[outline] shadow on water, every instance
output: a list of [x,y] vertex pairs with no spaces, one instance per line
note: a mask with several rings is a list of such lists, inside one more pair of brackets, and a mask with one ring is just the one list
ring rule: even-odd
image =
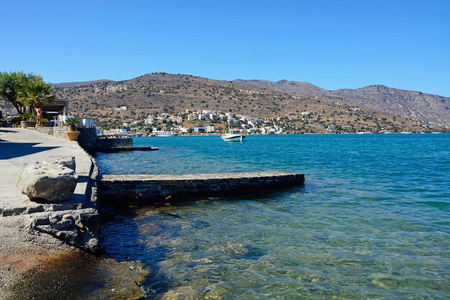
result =
[[51,150],[60,147],[36,147],[40,143],[15,143],[3,141],[0,144],[0,159],[8,159],[15,158],[32,154],[45,151]]

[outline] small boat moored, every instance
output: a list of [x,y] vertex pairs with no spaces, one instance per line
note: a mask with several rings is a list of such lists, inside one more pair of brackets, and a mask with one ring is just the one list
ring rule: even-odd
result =
[[229,142],[243,142],[245,137],[246,136],[242,134],[240,130],[230,130],[229,133],[226,133],[221,136],[222,140]]
[[157,137],[171,137],[179,135],[176,132],[172,131],[162,130],[164,131],[158,131],[154,132],[154,135]]

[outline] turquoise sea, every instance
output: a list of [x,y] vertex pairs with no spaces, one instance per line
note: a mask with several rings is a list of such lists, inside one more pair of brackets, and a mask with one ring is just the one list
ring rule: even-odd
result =
[[178,297],[182,299],[450,299],[450,134],[414,134],[356,135],[312,135],[248,136],[244,143],[225,143],[217,136],[160,138],[135,138],[135,145],[160,146],[160,151],[99,154],[96,158],[102,173],[131,174],[147,173],[170,174],[281,170],[306,173],[305,186],[271,193],[256,197],[216,198],[195,199],[177,204],[140,208],[124,211],[105,223],[102,228],[102,245],[106,251],[105,256],[125,260],[139,260],[149,268],[150,273],[143,287],[149,299]]

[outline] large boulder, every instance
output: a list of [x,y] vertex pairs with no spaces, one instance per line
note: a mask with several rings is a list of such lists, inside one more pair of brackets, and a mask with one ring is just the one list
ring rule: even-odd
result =
[[53,156],[49,156],[42,161],[43,164],[51,164],[60,165],[66,167],[75,171],[76,169],[75,158],[74,156],[62,155],[57,155]]
[[21,192],[26,195],[31,199],[44,199],[53,202],[63,201],[69,198],[74,192],[77,182],[77,176],[73,170],[58,164],[46,164],[37,163],[25,165],[18,178],[17,185]]

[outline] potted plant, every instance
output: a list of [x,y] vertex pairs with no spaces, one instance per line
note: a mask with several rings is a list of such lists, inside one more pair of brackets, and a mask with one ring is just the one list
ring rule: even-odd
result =
[[70,118],[65,121],[65,124],[69,126],[69,131],[65,131],[66,135],[70,141],[74,141],[77,140],[79,133],[76,129],[78,124],[79,124],[79,119],[77,118]]
[[21,115],[21,121],[20,123],[22,128],[33,127],[35,127],[36,124],[35,117],[31,112],[27,111]]

